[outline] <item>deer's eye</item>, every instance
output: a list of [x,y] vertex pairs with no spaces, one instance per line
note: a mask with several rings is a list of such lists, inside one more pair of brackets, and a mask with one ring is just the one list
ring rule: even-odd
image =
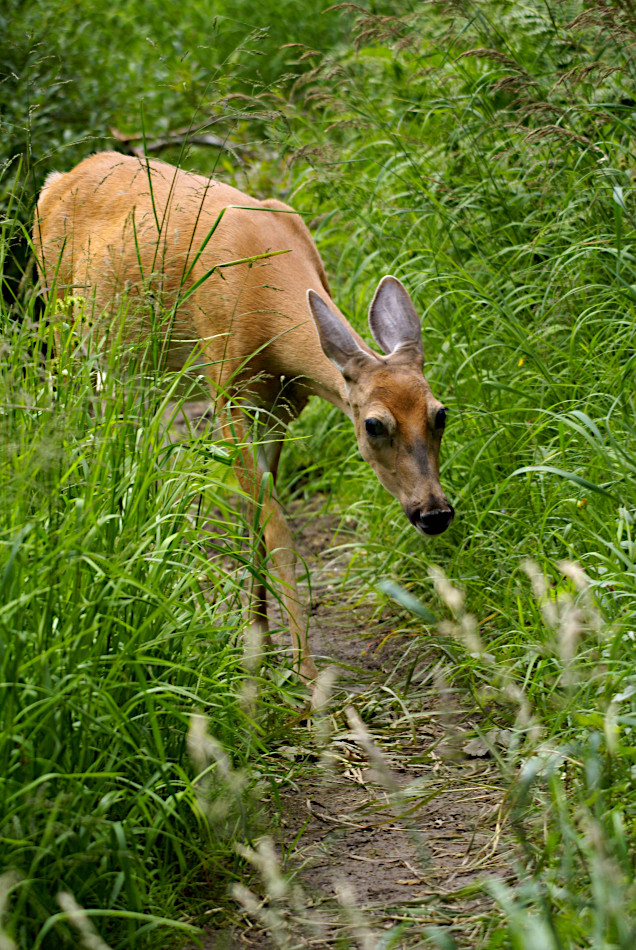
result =
[[437,431],[443,431],[445,427],[446,423],[447,407],[442,407],[437,411],[434,424]]
[[386,434],[386,426],[378,419],[372,417],[365,420],[365,427],[367,435],[373,438],[377,438]]

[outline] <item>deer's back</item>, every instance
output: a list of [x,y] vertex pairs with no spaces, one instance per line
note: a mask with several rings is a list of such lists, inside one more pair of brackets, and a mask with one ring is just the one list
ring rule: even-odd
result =
[[[304,298],[309,287],[330,294],[322,263],[309,232],[301,217],[279,201],[258,201],[232,187],[161,163],[107,152],[91,156],[67,174],[49,176],[39,200],[34,231],[34,241],[45,286],[50,289],[55,282],[58,296],[78,295],[95,308],[96,318],[108,317],[123,308],[127,337],[148,333],[151,322],[158,322],[172,341],[170,364],[177,369],[193,346],[205,341],[204,358],[216,367],[209,375],[222,383],[243,364],[242,378],[261,374],[312,375],[312,360],[319,375],[325,361]],[[279,256],[266,256],[279,251],[287,251]]]

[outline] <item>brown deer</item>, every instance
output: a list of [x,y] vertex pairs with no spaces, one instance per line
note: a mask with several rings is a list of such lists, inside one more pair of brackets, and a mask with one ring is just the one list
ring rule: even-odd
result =
[[[255,501],[262,531],[261,556],[270,555],[279,584],[300,676],[310,680],[316,673],[297,591],[293,537],[273,488],[287,423],[300,413],[312,394],[328,400],[352,420],[360,452],[386,489],[398,499],[411,523],[423,534],[437,535],[450,526],[454,513],[439,483],[439,450],[447,412],[424,379],[420,321],[404,285],[390,275],[380,281],[369,309],[369,328],[383,354],[376,353],[357,334],[333,302],[321,257],[301,216],[277,200],[258,201],[225,184],[155,161],[106,152],[91,156],[66,174],[52,173],[46,181],[37,206],[33,239],[44,291],[58,296],[81,295],[98,318],[123,314],[125,339],[136,340],[150,332],[152,302],[166,315],[163,332],[166,368],[179,370],[199,351],[212,395],[228,432],[241,448],[235,470],[243,488]],[[258,453],[249,447],[247,411],[256,406],[266,422],[258,439]],[[261,582],[254,592],[251,609],[266,629],[266,590]]]

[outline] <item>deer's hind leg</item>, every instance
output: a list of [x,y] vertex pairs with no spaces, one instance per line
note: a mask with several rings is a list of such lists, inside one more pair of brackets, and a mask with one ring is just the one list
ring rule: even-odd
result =
[[[275,492],[275,479],[283,443],[283,429],[271,428],[266,452],[257,452],[249,443],[246,423],[242,410],[237,406],[232,406],[229,411],[233,438],[241,447],[235,466],[235,471],[242,487],[250,500],[251,516],[259,532],[258,556],[262,563],[268,559],[273,563],[283,609],[290,631],[295,664],[301,676],[306,679],[315,679],[317,671],[308,646],[305,615],[301,605],[296,582],[296,567],[297,557],[294,547],[292,534]],[[252,593],[250,615],[263,629],[267,629],[267,608],[266,585],[258,579]]]
[[[258,624],[263,631],[265,645],[271,645],[271,639],[269,633],[267,587],[263,579],[262,568],[266,563],[268,554],[264,529],[257,528],[258,534],[257,542],[258,554],[254,584],[250,601],[250,618],[252,622]],[[275,490],[278,467],[283,446],[284,434],[284,427],[270,428],[266,436],[266,444],[258,447],[257,462],[265,475],[261,477],[261,486],[263,486],[263,478],[269,474],[271,481],[271,489]]]

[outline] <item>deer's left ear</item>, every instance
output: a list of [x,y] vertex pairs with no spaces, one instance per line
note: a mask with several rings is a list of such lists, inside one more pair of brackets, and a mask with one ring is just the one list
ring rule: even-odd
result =
[[325,354],[341,372],[350,359],[359,354],[365,355],[349,330],[316,292],[310,289],[307,293],[308,305],[317,329],[322,349]]
[[374,338],[385,354],[390,355],[399,347],[406,344],[416,348],[419,355],[423,358],[423,350],[420,321],[407,290],[399,280],[391,276],[386,276],[380,281],[369,309],[369,325]]

